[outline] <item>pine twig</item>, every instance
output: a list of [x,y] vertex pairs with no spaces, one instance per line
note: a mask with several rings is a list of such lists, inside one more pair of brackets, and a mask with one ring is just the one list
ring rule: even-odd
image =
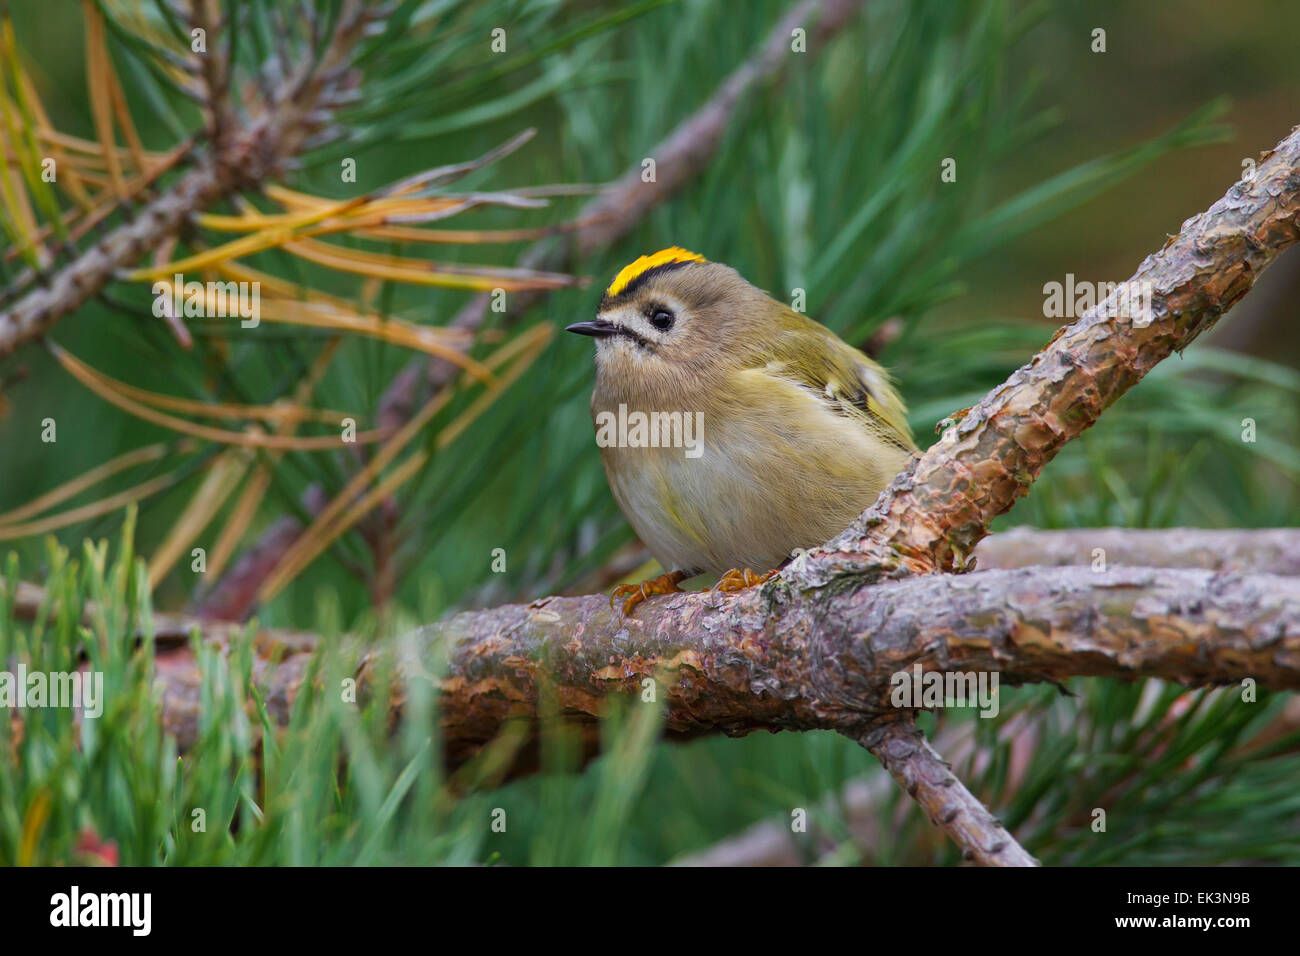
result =
[[909,717],[875,723],[854,737],[877,758],[891,775],[928,815],[932,823],[942,829],[962,850],[965,859],[983,866],[1038,866],[1038,861],[1021,846],[983,805],[957,778]]
[[1196,568],[1226,572],[1255,572],[1300,576],[1300,528],[1206,530],[1193,528],[1152,529],[1092,528],[1047,531],[1024,527],[988,536],[973,552],[979,569],[1005,569],[1035,566],[1124,566],[1172,568]]

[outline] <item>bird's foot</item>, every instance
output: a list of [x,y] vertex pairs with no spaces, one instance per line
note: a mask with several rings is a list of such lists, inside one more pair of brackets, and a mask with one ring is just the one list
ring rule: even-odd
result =
[[735,592],[763,584],[777,574],[779,570],[771,570],[763,574],[759,574],[750,569],[731,569],[724,574],[713,588],[713,592]]
[[640,603],[652,596],[676,593],[682,593],[677,585],[692,575],[682,571],[673,571],[655,577],[638,584],[625,584],[617,586],[611,594],[610,603],[612,609],[616,600],[626,598],[622,612],[627,616]]

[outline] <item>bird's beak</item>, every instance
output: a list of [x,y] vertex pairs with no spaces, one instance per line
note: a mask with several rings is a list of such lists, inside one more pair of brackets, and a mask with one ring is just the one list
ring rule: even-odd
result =
[[603,319],[592,321],[575,323],[566,327],[565,331],[598,338],[614,335],[621,331],[618,325]]

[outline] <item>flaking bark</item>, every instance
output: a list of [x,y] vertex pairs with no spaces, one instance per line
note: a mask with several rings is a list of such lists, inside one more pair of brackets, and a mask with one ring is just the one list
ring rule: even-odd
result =
[[[622,618],[603,596],[559,598],[456,615],[418,633],[421,663],[440,675],[444,745],[453,764],[467,758],[512,719],[535,719],[545,684],[568,716],[585,721],[597,719],[611,696],[637,697],[650,678],[667,704],[666,727],[675,736],[777,730],[833,729],[860,737],[865,720],[898,716],[891,698],[891,677],[920,663],[924,671],[999,672],[1002,683],[1061,682],[1071,677],[1161,678],[1197,687],[1252,679],[1276,689],[1300,689],[1300,578],[1176,569],[1118,568],[1103,573],[1073,566],[926,576],[855,589],[814,588],[773,602],[756,590],[713,604],[707,591],[642,604],[634,617]],[[359,670],[364,679],[374,665],[367,660]]]
[[910,719],[876,722],[859,737],[860,744],[874,754],[890,774],[919,804],[933,823],[963,847],[965,859],[983,866],[1012,867],[1036,866],[1039,862],[1023,849],[979,800],[970,793]]
[[1181,232],[1143,262],[1129,283],[1149,283],[1153,291],[1151,323],[1144,325],[1133,317],[1105,315],[1100,305],[1057,332],[1047,346],[971,409],[887,488],[870,510],[811,559],[824,565],[824,576],[864,574],[872,580],[909,573],[960,570],[994,518],[1008,511],[1065,443],[1091,426],[1104,410],[1169,355],[1186,347],[1238,301],[1279,252],[1300,239],[1300,131],[1299,127],[1262,157],[1252,181],[1236,183],[1208,210],[1184,222]]

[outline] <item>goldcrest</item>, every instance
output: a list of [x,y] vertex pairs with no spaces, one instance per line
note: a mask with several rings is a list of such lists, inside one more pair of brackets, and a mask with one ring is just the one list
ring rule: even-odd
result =
[[766,580],[750,569],[777,569],[798,549],[821,545],[849,525],[903,467],[915,448],[903,403],[881,366],[822,326],[751,285],[732,268],[674,246],[636,260],[618,273],[602,298],[595,320],[571,325],[566,330],[596,338],[596,376],[591,408],[610,489],[634,530],[668,573],[642,585],[620,587],[614,597],[627,597],[625,611],[652,594],[675,592],[680,582],[703,572],[723,575],[719,587],[729,590]]

